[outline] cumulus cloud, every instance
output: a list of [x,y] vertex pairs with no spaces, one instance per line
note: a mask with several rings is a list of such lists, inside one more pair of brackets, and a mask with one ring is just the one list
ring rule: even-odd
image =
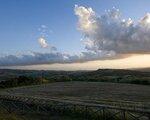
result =
[[76,55],[71,55],[59,52],[51,52],[45,53],[33,52],[29,52],[31,53],[16,55],[9,55],[1,56],[0,59],[0,66],[7,66],[22,65],[29,65],[44,64],[60,63],[70,63],[77,62],[80,58],[80,56]]
[[91,9],[93,8],[86,8],[82,6],[75,5],[75,9],[74,10],[76,15],[78,16],[79,20],[78,19],[79,23],[78,21],[79,30],[81,30],[83,32],[87,32],[88,33],[93,32],[94,28],[95,30],[96,28],[97,27],[95,23],[96,23],[95,17],[96,19],[95,12]]
[[54,45],[48,44],[48,41],[47,41],[49,34],[53,31],[49,30],[49,28],[45,25],[41,25],[38,29],[38,30],[40,33],[40,37],[38,38],[38,42],[42,49],[43,48],[49,48],[51,50],[57,50],[56,47],[52,46]]
[[[87,51],[91,51],[95,53],[95,54],[100,52],[102,53],[110,54],[110,56],[115,54],[119,54],[138,53],[145,53],[150,52],[150,13],[148,13],[137,22],[133,21],[131,18],[127,19],[123,19],[119,10],[114,7],[110,10],[106,11],[106,13],[100,16],[95,13],[89,6],[89,8],[81,6],[76,5],[74,11],[75,9],[75,13],[78,17],[78,27],[84,36],[84,41],[85,47]],[[104,55],[105,58],[105,54]]]
[[38,40],[39,43],[42,48],[49,48],[49,50],[54,51],[58,50],[57,49],[56,47],[51,45],[47,43],[46,39],[42,37],[41,36]]
[[81,6],[75,5],[74,12],[78,19],[78,29],[83,35],[83,39],[82,41],[85,46],[85,51],[83,51],[79,54],[75,55],[72,55],[64,53],[57,51],[56,47],[52,46],[53,45],[48,44],[47,39],[46,40],[48,33],[47,34],[48,29],[47,26],[43,25],[38,29],[41,33],[39,38],[38,41],[42,48],[50,48],[48,53],[31,52],[27,54],[11,55],[4,55],[0,57],[0,66],[21,65],[45,64],[60,63],[67,63],[82,62],[94,60],[111,59],[122,57],[127,57],[131,54],[138,53],[149,53],[150,51],[150,13],[145,14],[144,16],[137,21],[132,20],[131,18],[125,19],[123,18],[121,13],[120,10],[115,8],[115,7],[110,10],[106,11],[104,14],[100,15],[94,12],[93,8]]
[[31,52],[30,54],[28,53],[29,54],[25,54],[18,56],[14,55],[10,55],[4,56],[0,58],[0,66],[4,66],[19,65],[27,65],[38,64],[51,63],[55,63],[59,62],[63,60],[63,55],[59,53],[43,53]]
[[38,39],[38,41],[39,43],[42,48],[47,48],[48,46],[48,44],[45,38],[41,37]]
[[38,29],[39,33],[41,37],[47,37],[52,33],[54,32],[50,29],[49,28],[47,25],[41,25]]
[[104,59],[103,57],[105,53],[105,58],[108,57],[110,57],[110,53],[102,52],[96,53],[91,51],[87,52],[81,52],[80,54],[74,55],[64,53],[56,51],[52,51],[50,52],[45,53],[35,52],[31,52],[26,54],[12,55],[5,55],[0,57],[0,66],[8,66],[25,65],[31,65],[42,64],[46,64],[63,63],[73,63],[89,61],[94,60],[100,59]]

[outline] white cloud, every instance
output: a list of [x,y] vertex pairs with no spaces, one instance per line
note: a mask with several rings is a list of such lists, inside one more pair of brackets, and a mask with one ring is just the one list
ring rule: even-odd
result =
[[145,53],[150,52],[150,13],[148,13],[137,22],[135,22],[130,18],[126,20],[122,18],[121,13],[119,10],[114,7],[110,10],[106,11],[106,13],[100,16],[97,15],[90,7],[78,6],[76,5],[74,10],[78,18],[78,23],[80,30],[84,36],[85,46],[88,52],[94,52],[98,54],[101,52],[101,53],[105,58],[109,53],[110,57],[112,53],[112,56],[119,54],[138,53]]
[[84,31],[87,32],[91,32],[95,29],[97,29],[95,27],[97,26],[94,25],[96,21],[95,20],[95,12],[91,9],[93,8],[86,8],[82,6],[75,5],[75,9],[74,10],[76,15],[77,15],[79,19],[79,23],[78,26],[79,24],[79,29],[84,32]]
[[42,48],[47,48],[49,46],[45,38],[41,37],[38,39],[38,41],[39,43]]
[[140,20],[140,24],[146,27],[146,26],[150,26],[150,13],[148,13]]
[[50,33],[52,33],[52,30],[49,30],[48,26],[44,25],[41,25],[38,29],[38,30],[40,33],[40,37],[38,38],[38,42],[42,48],[48,48],[52,50],[56,50],[56,47],[52,46],[53,45],[48,44],[47,40],[49,36]]
[[74,11],[78,18],[78,29],[83,35],[84,36],[82,42],[84,43],[85,47],[85,51],[83,51],[79,54],[75,55],[72,55],[60,52],[57,51],[56,47],[53,46],[47,43],[46,37],[48,33],[47,32],[48,27],[44,25],[41,26],[39,30],[41,32],[40,37],[38,40],[39,43],[42,48],[49,48],[46,50],[51,50],[47,53],[44,53],[32,52],[29,54],[9,55],[2,55],[0,58],[0,66],[21,65],[45,64],[62,63],[70,63],[90,61],[94,60],[118,58],[118,56],[125,57],[129,56],[127,54],[141,53],[145,53],[150,52],[150,13],[148,13],[143,17],[136,22],[131,19],[132,18],[127,19],[123,19],[119,10],[114,7],[110,10],[106,11],[105,13],[100,16],[95,13],[93,9],[89,7],[89,8],[82,6],[75,5]]

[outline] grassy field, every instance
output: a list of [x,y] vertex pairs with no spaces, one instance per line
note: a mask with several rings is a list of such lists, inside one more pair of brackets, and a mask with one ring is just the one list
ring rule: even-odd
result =
[[[116,105],[126,105],[122,107],[128,107],[128,105],[133,104],[131,105],[136,105],[140,103],[140,105],[146,105],[146,106],[150,105],[150,86],[144,85],[125,84],[115,83],[94,82],[58,82],[56,83],[52,83],[40,85],[28,86],[13,88],[6,89],[0,91],[0,94],[11,95],[21,96],[26,97],[33,97],[45,99],[57,99],[60,101],[64,101],[79,102],[90,103],[107,104],[111,104],[112,106],[112,103]],[[35,114],[29,115],[31,114],[21,116],[17,115],[13,114],[15,113],[9,114],[7,117],[6,113],[1,112],[0,115],[1,116],[0,120],[28,120],[69,120],[74,119],[64,116],[42,116],[37,114],[33,115]]]
[[[28,114],[20,115],[13,113],[9,113],[2,109],[0,111],[0,120],[76,120],[78,119],[68,118],[70,117],[64,116],[56,116],[44,115],[32,114]],[[81,120],[79,118],[78,120]]]
[[[31,113],[33,114],[20,114],[12,112],[13,113],[8,113],[8,111],[1,107],[0,108],[0,120],[76,120],[78,119],[74,119],[67,116],[61,116],[47,115],[43,115],[37,114],[35,113],[36,114]],[[78,120],[80,120],[79,118]]]
[[150,86],[140,85],[126,84],[114,83],[94,82],[59,82],[55,83],[52,83],[48,84],[31,86],[25,87],[21,87],[8,89],[1,91],[2,93],[16,95],[32,96],[46,98],[57,98],[61,99],[80,100],[99,100],[118,101],[124,101],[143,102],[149,102],[150,100]]
[[20,116],[13,113],[9,113],[5,110],[2,108],[0,108],[0,120],[22,120],[24,119]]

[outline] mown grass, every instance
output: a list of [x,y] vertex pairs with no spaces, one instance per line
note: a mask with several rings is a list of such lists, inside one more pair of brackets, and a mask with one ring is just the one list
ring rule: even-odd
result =
[[[15,113],[8,113],[5,109],[1,108],[0,109],[0,120],[77,120],[76,118],[72,118],[67,116],[63,116],[49,115],[43,115],[34,113],[30,114],[23,114],[21,115],[18,113],[19,114]],[[78,118],[78,120],[82,120],[83,119]]]
[[5,109],[0,109],[0,120],[24,120],[22,118],[14,113],[9,113],[4,110]]
[[79,117],[78,119],[69,117],[67,116],[50,116],[36,115],[37,114],[33,115],[29,114],[31,115],[26,115],[22,117],[15,114],[10,114],[0,113],[0,120],[82,120],[82,118],[80,119]]

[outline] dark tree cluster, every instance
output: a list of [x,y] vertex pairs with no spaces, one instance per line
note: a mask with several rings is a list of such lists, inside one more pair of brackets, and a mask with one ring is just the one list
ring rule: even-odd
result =
[[5,88],[14,87],[21,86],[32,85],[41,84],[45,81],[40,77],[38,77],[34,78],[36,77],[24,76],[20,76],[18,77],[12,78],[11,80],[1,81],[0,84],[0,88]]

